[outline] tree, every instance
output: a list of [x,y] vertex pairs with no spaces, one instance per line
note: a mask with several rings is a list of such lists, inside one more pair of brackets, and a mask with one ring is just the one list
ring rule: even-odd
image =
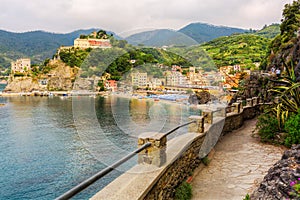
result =
[[287,42],[288,41],[293,37],[294,37],[300,26],[300,0],[296,0],[298,1],[293,1],[293,3],[291,4],[286,4],[284,9],[283,12],[283,19],[281,20],[282,22],[280,26],[281,34],[283,37],[283,42]]

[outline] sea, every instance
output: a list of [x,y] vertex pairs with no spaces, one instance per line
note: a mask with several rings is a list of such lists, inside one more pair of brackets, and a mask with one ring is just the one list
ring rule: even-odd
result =
[[[43,200],[54,199],[101,170],[110,165],[137,148],[137,137],[144,132],[165,132],[187,121],[189,116],[199,114],[199,110],[178,103],[162,101],[156,102],[152,100],[128,98],[114,96],[106,97],[79,96],[75,97],[30,97],[26,96],[6,97],[0,97],[0,104],[4,104],[0,109],[0,168],[1,172],[0,181],[0,199],[18,200],[23,199],[36,199]],[[129,169],[137,163],[137,155],[128,162],[102,178],[85,190],[77,195],[72,199],[88,199],[125,171]],[[168,139],[187,132],[187,128],[183,128],[170,135]]]

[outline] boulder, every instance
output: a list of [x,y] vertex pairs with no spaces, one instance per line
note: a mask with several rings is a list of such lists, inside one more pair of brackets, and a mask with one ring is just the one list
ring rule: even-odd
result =
[[289,150],[285,151],[283,155],[281,160],[276,163],[271,169],[269,169],[268,173],[255,191],[250,196],[251,200],[263,200],[284,199],[300,199],[300,198],[295,196],[295,192],[296,192],[292,186],[294,182],[299,180],[300,176],[300,145],[295,145]]
[[188,102],[191,104],[205,104],[209,102],[210,100],[211,102],[211,96],[209,92],[202,90],[204,91],[197,92],[194,94],[190,95]]

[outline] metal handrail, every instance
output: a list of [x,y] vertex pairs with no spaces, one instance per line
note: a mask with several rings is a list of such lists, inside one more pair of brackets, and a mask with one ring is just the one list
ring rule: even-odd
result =
[[112,171],[117,167],[124,163],[128,160],[135,156],[138,153],[151,146],[151,144],[152,143],[148,142],[136,150],[132,152],[126,156],[110,166],[102,170],[91,177],[87,179],[78,185],[68,191],[62,195],[55,199],[58,200],[66,200],[71,198],[88,187],[95,182],[104,176]]
[[196,123],[195,119],[194,121],[188,122],[184,124],[180,125],[173,129],[165,133],[164,136],[167,136],[174,132],[180,128],[181,128],[190,124],[195,123]]
[[[87,179],[81,183],[76,186],[54,200],[66,200],[71,198],[85,189],[104,176],[112,171],[117,167],[124,163],[128,160],[133,157],[138,153],[151,146],[151,143],[149,142],[147,143],[146,143],[142,146],[136,150],[132,152],[126,156],[110,166],[100,171],[91,177]],[[165,133],[164,136],[167,136],[179,129],[190,124],[195,123],[197,122],[195,120],[181,125],[180,125],[173,129]]]

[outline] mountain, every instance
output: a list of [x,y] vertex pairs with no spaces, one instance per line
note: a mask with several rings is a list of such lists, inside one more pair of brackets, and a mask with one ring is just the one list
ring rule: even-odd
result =
[[192,23],[188,25],[177,31],[166,29],[160,29],[151,31],[147,31],[135,34],[128,37],[126,39],[130,44],[137,45],[142,45],[158,47],[165,46],[189,46],[205,42],[210,41],[216,38],[224,36],[228,36],[237,33],[244,33],[248,32],[248,30],[236,28],[221,26],[217,26],[204,23]]
[[10,61],[23,57],[29,57],[32,59],[32,63],[39,63],[43,62],[47,58],[51,58],[60,46],[69,46],[73,45],[73,41],[82,34],[88,34],[99,29],[92,28],[94,29],[82,30],[78,30],[70,33],[64,34],[53,33],[42,31],[36,31],[20,33],[8,32],[9,31],[0,30],[0,68],[6,68],[10,66]]
[[191,38],[182,33],[167,29],[157,29],[159,30],[148,31],[140,33],[134,34],[126,38],[125,38],[130,44],[135,45],[142,45],[155,47],[170,46],[189,46],[197,44],[197,42]]
[[256,32],[255,31],[255,35],[257,35],[268,38],[275,38],[279,33],[280,35],[280,24],[271,24],[273,25],[265,26],[263,29]]
[[203,23],[192,23],[188,25],[177,31],[190,37],[199,43],[207,42],[219,37],[233,35],[231,34],[238,33],[243,33],[247,32],[247,30],[238,28],[227,27],[223,26],[217,26],[209,24]]

